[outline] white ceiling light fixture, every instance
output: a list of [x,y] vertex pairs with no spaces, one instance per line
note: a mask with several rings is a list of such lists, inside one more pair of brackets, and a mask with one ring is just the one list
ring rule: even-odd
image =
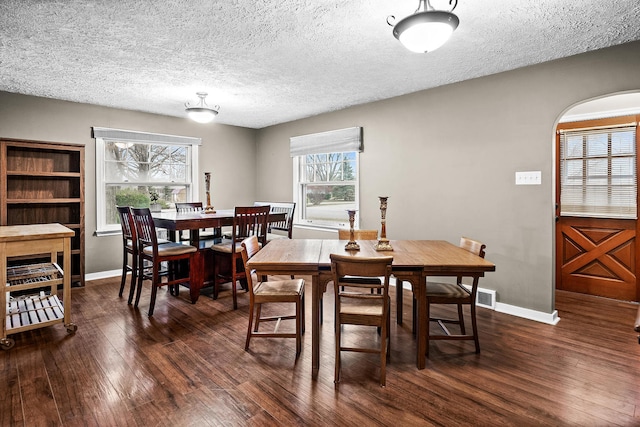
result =
[[187,102],[185,105],[185,110],[190,118],[195,121],[199,123],[208,123],[212,121],[218,113],[220,108],[217,104],[212,108],[207,105],[205,99],[208,94],[205,92],[197,92],[197,96],[199,97],[198,105],[192,106]]
[[432,52],[442,46],[450,37],[459,24],[459,19],[455,14],[451,13],[457,6],[457,0],[450,0],[449,5],[453,4],[453,8],[449,11],[439,11],[434,9],[428,0],[419,0],[419,5],[415,13],[402,19],[394,25],[395,17],[390,15],[387,19],[387,23],[393,27],[393,35],[408,49],[413,52],[420,53]]

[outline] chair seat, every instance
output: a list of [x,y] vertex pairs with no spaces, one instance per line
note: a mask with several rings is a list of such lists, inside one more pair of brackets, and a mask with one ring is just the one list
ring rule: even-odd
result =
[[254,286],[254,294],[256,297],[279,296],[283,296],[290,295],[294,296],[302,294],[304,289],[304,281],[301,279],[295,279],[293,280],[286,280],[270,282],[261,282]]
[[470,292],[460,286],[456,284],[449,283],[431,282],[427,282],[426,289],[426,293],[427,297],[457,298],[462,299],[470,297]]
[[[196,252],[198,249],[192,246],[179,243],[170,242],[166,242],[158,245],[158,256],[169,256],[185,254]],[[153,247],[149,246],[143,248],[143,252],[148,255],[153,255]]]
[[368,316],[383,316],[384,302],[381,298],[365,298],[351,299],[344,296],[347,292],[343,292],[342,302],[340,306],[340,314]]
[[[219,243],[215,244],[211,246],[211,250],[223,253],[228,253],[229,255],[232,251],[232,245],[231,241],[223,238],[223,240]],[[235,252],[236,254],[240,254],[242,252],[242,248],[240,244],[236,244]],[[262,247],[261,243],[259,246]]]

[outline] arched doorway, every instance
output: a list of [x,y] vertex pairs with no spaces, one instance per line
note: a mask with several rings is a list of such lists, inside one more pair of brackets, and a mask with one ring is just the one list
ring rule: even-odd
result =
[[638,180],[640,141],[640,92],[612,95],[578,104],[567,110],[560,119],[556,131],[556,288],[571,291],[624,300],[638,301],[640,297],[640,277],[638,270],[640,263],[640,222],[638,218]]

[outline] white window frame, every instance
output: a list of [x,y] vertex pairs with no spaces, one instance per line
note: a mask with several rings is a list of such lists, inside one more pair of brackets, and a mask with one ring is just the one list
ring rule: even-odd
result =
[[356,213],[354,227],[359,228],[360,186],[360,154],[363,150],[363,131],[361,126],[293,137],[290,139],[290,154],[293,160],[293,198],[297,205],[294,224],[298,226],[306,226],[315,228],[334,229],[349,227],[348,212],[344,211],[344,220],[336,221],[327,221],[311,220],[306,217],[306,206],[305,187],[307,183],[303,181],[304,174],[302,170],[305,156],[310,155],[340,153],[355,153],[355,159],[356,167],[354,180],[348,182],[354,184],[355,190],[355,204]]
[[[198,165],[200,138],[148,133],[115,129],[94,127],[93,132],[96,144],[95,148],[96,152],[96,236],[117,234],[121,232],[120,224],[106,224],[106,185],[115,183],[106,181],[105,154],[105,141],[143,143],[154,145],[183,145],[189,148],[189,163],[191,170],[187,173],[191,182],[187,182],[187,194],[188,200],[193,200],[195,195],[199,195],[198,180],[199,163]],[[171,185],[171,182],[153,182],[153,185]]]
[[[294,222],[295,225],[317,228],[332,229],[347,228],[350,226],[347,212],[344,210],[344,219],[340,221],[322,221],[315,219],[308,219],[306,216],[306,206],[305,187],[308,183],[302,180],[305,155],[293,157],[293,198],[297,207]],[[355,178],[353,181],[341,182],[340,185],[354,185],[355,189],[355,199],[354,203],[356,212],[354,227],[359,229],[360,188],[360,154],[355,151],[353,152],[346,152],[355,154],[355,159],[356,169],[354,174]],[[332,153],[317,153],[320,154],[334,154]]]

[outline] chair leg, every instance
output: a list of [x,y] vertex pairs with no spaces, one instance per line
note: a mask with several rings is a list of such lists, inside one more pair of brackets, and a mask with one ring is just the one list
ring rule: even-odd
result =
[[144,274],[144,260],[140,258],[139,262],[138,271],[137,284],[135,302],[133,306],[137,308],[139,304],[142,289]]
[[260,303],[256,304],[256,315],[254,325],[254,332],[258,332],[259,328],[259,324],[261,319],[261,311],[262,305],[263,304]]
[[119,297],[123,296],[124,287],[126,282],[126,278],[128,269],[127,270],[128,260],[128,254],[125,248],[124,250],[123,258],[122,273],[121,282],[119,292]]
[[341,353],[341,329],[340,320],[338,315],[336,315],[335,322],[335,366],[334,383],[339,383],[340,377],[341,361],[340,357]]
[[461,332],[462,335],[466,335],[465,325],[464,321],[463,310],[462,304],[457,304],[459,325]]
[[301,297],[301,334],[304,334],[305,332],[305,299],[304,292]]
[[472,328],[476,352],[476,354],[479,354],[480,352],[479,338],[478,335],[476,317],[476,307],[474,303],[472,303],[471,306],[471,312]]
[[300,296],[296,302],[296,359],[300,355],[301,351],[302,343],[301,344],[302,327],[301,323],[302,319],[302,301]]
[[246,352],[249,348],[250,341],[252,334],[252,328],[254,312],[254,305],[253,301],[250,301],[249,314],[249,320],[247,334],[245,346],[245,350]]
[[151,296],[148,314],[150,318],[153,314],[155,305],[158,286],[159,279],[158,275],[157,268],[155,265],[152,277]]
[[388,319],[384,321],[387,323],[387,327],[382,329],[381,340],[380,363],[381,363],[380,378],[380,385],[385,388],[386,384],[386,367],[388,348],[387,338],[388,332]]
[[128,301],[129,306],[132,302],[137,282],[138,274],[138,264],[139,260],[137,259],[138,257],[134,255],[132,255],[132,261],[131,276],[132,274],[129,293],[128,300]]

